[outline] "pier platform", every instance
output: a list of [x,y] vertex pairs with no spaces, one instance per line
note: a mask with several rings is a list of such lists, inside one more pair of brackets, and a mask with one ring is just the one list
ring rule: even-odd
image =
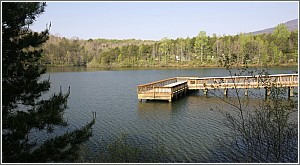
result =
[[208,90],[215,89],[224,89],[224,95],[227,96],[227,90],[237,88],[245,88],[245,95],[248,95],[248,89],[253,88],[265,88],[266,92],[266,96],[269,95],[271,87],[288,87],[288,96],[291,97],[293,96],[293,91],[294,87],[298,86],[298,74],[275,74],[277,75],[273,75],[241,76],[219,77],[178,77],[170,78],[153,82],[146,84],[138,85],[137,88],[138,99],[141,101],[144,100],[166,100],[170,102],[177,99],[182,96],[186,94],[188,90],[203,90],[205,95],[207,94]]

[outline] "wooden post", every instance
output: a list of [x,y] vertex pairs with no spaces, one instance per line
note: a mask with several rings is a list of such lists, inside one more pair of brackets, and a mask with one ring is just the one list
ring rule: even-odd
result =
[[96,111],[93,111],[93,120],[97,119],[96,118]]
[[208,89],[206,88],[205,87],[204,91],[203,91],[205,96],[207,96]]
[[282,87],[281,77],[280,75],[279,80],[280,87]]
[[245,96],[248,96],[248,88],[245,88]]
[[224,88],[224,96],[228,97],[227,96],[228,92],[228,89],[226,88]]
[[266,99],[269,95],[270,97],[271,90],[270,92],[270,88],[266,87],[265,88],[265,97]]
[[294,96],[293,89],[295,87],[289,87],[288,90],[288,97],[293,97]]

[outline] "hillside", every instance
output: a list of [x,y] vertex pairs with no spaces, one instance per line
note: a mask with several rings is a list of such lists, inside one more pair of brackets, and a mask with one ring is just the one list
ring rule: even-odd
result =
[[[295,20],[291,20],[284,23],[288,28],[289,31],[296,31],[294,30],[298,29],[298,19],[293,19]],[[271,33],[273,32],[275,27],[271,27],[273,28],[269,28],[262,30],[251,32],[254,36],[255,35],[266,33]]]

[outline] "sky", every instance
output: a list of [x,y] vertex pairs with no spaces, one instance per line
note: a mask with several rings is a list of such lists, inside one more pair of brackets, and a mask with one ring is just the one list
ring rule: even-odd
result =
[[50,33],[56,35],[69,38],[78,37],[81,39],[95,39],[99,38],[116,39],[128,39],[159,40],[165,37],[172,39],[180,37],[184,38],[197,36],[200,31],[206,31],[207,35],[217,34],[218,36],[225,35],[235,35],[244,32],[251,32],[264,29],[269,28],[293,19],[298,19],[298,2],[208,2],[188,2],[184,1],[180,2],[175,2],[47,2],[47,6],[44,13],[38,17],[31,28],[35,31],[41,31],[45,29],[47,24],[51,23]]

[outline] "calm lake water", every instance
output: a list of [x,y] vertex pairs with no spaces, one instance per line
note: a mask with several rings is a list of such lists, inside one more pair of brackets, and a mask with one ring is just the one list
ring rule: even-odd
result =
[[[172,102],[156,101],[139,102],[137,98],[137,85],[172,77],[181,76],[228,76],[229,72],[221,68],[180,69],[144,70],[89,70],[85,68],[65,69],[62,70],[50,68],[44,76],[46,79],[50,74],[51,84],[51,90],[47,95],[59,91],[60,85],[63,91],[67,91],[68,87],[72,87],[68,102],[69,107],[65,112],[65,117],[68,121],[69,125],[66,129],[58,129],[62,132],[57,132],[54,136],[68,130],[72,130],[80,127],[91,121],[93,117],[92,112],[95,111],[97,115],[96,122],[93,126],[93,136],[83,145],[86,149],[86,159],[90,161],[95,161],[100,152],[105,152],[107,145],[113,141],[124,132],[128,135],[128,141],[135,145],[150,148],[162,143],[165,148],[166,159],[161,161],[168,162],[228,162],[227,158],[222,155],[222,149],[216,145],[217,138],[222,137],[226,130],[224,126],[222,115],[218,112],[210,109],[221,109],[225,111],[233,108],[216,97],[212,96],[204,97],[202,91],[191,93],[184,97]],[[281,67],[268,69],[270,74],[289,73],[295,73],[298,67]],[[243,98],[248,100],[250,105],[256,106],[260,99],[253,96],[247,98]]]

